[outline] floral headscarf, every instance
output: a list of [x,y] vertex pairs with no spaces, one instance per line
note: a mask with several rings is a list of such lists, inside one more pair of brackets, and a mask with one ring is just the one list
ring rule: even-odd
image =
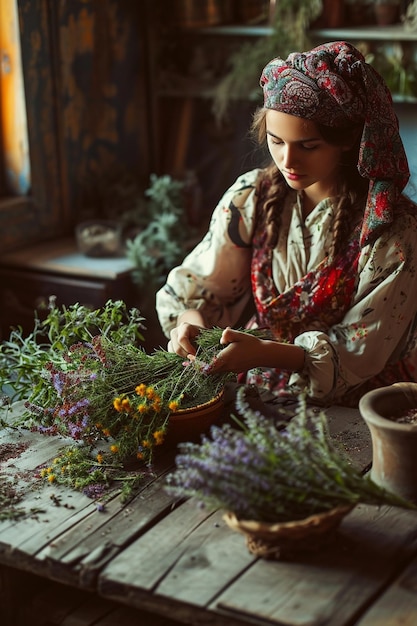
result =
[[321,45],[308,52],[290,54],[285,61],[279,58],[274,59],[264,68],[260,81],[264,94],[264,107],[305,118],[336,128],[344,128],[364,122],[357,168],[361,176],[370,180],[369,191],[364,215],[361,239],[362,246],[372,241],[384,227],[393,222],[396,203],[409,178],[408,162],[398,128],[398,120],[393,108],[391,95],[383,79],[356,48],[347,42],[340,41]]

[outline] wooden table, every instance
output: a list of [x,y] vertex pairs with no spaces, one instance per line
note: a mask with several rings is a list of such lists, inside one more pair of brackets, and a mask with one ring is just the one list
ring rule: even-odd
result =
[[[118,496],[109,501],[104,512],[98,512],[93,501],[82,494],[60,487],[42,484],[35,478],[36,468],[55,457],[63,441],[57,437],[49,437],[22,430],[6,428],[0,431],[0,473],[24,486],[26,494],[22,506],[41,510],[16,521],[0,520],[0,625],[123,626],[166,626],[178,623],[211,626],[395,626],[416,626],[417,619],[417,513],[389,507],[358,506],[344,519],[335,539],[323,549],[299,555],[289,561],[272,561],[256,558],[248,552],[243,536],[233,532],[224,524],[221,511],[209,512],[199,509],[193,499],[178,504],[164,490],[164,475],[172,468],[173,452],[160,457],[156,467],[156,476],[145,479],[140,493],[124,506]],[[344,445],[354,462],[365,468],[371,460],[371,444],[368,430],[357,410],[335,407],[327,411],[332,435]]]

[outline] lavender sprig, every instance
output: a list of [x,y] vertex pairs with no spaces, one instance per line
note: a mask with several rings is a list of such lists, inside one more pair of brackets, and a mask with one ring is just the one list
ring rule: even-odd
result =
[[233,511],[239,518],[270,522],[295,520],[342,505],[354,505],[359,502],[378,505],[387,504],[411,508],[417,507],[379,487],[352,465],[349,459],[336,448],[329,437],[325,413],[311,414],[307,408],[305,399],[300,398],[297,413],[288,424],[282,415],[282,423],[278,423],[251,409],[245,400],[243,387],[237,394],[236,408],[241,417],[237,422],[238,428],[233,428],[230,424],[211,428],[211,437],[203,436],[201,444],[185,443],[179,445],[180,454],[176,458],[176,470],[167,477],[167,491],[178,496],[196,496],[201,505]]

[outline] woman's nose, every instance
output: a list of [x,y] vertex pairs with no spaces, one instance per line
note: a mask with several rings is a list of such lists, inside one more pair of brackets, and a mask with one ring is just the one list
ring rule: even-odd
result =
[[287,145],[284,150],[283,163],[285,168],[288,169],[293,169],[295,166],[295,150],[293,146]]

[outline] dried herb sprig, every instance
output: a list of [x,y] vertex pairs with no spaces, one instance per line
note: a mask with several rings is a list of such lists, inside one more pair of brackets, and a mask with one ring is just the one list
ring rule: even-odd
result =
[[112,494],[118,491],[122,502],[124,502],[134,495],[135,491],[142,481],[144,476],[144,470],[127,471],[122,464],[114,461],[107,451],[100,450],[95,452],[85,445],[71,445],[62,448],[60,455],[54,458],[50,463],[39,470],[39,477],[51,484],[63,485],[82,492],[90,498],[103,502]]
[[381,488],[359,472],[345,455],[335,447],[329,435],[325,413],[313,414],[308,410],[305,399],[300,398],[297,412],[287,425],[285,419],[277,425],[274,421],[252,410],[245,400],[243,387],[237,394],[236,408],[242,419],[237,421],[241,428],[234,428],[229,424],[219,427],[212,427],[211,437],[203,436],[201,444],[187,443],[180,444],[180,453],[176,458],[177,469],[167,477],[167,492],[180,496],[195,496],[202,505],[233,511],[239,518],[268,522],[288,521],[304,518],[312,514],[329,510],[340,505],[354,505],[359,502],[378,505],[387,504],[412,508],[416,507],[397,496]]

